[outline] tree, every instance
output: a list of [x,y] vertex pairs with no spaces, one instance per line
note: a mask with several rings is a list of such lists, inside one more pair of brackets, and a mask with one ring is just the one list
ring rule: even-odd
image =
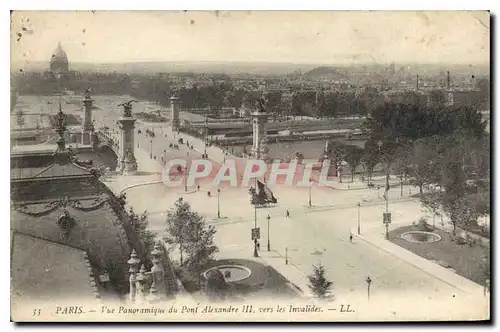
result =
[[361,159],[361,163],[362,163],[365,170],[367,171],[368,183],[369,185],[371,182],[371,180],[375,166],[378,164],[379,160],[379,152],[377,147],[373,142],[369,140],[369,141],[365,142],[364,151]]
[[[175,202],[174,207],[168,213],[166,224],[166,229],[168,234],[164,239],[166,243],[178,245],[180,256],[180,262],[181,266],[186,265],[189,270],[193,271],[197,270],[206,264],[218,250],[213,238],[216,232],[213,226],[206,227],[202,216],[195,212],[191,211],[190,205],[181,198]],[[187,256],[185,261],[184,258],[185,252]]]
[[345,157],[345,153],[347,145],[344,144],[339,142],[332,142],[334,143],[328,145],[328,149],[325,152],[326,155],[332,162],[335,165],[339,179],[339,182],[342,182],[341,173],[342,162],[344,161]]
[[394,141],[398,138],[405,140],[414,141],[422,138],[436,136],[447,136],[458,133],[462,136],[474,137],[479,138],[484,136],[486,124],[482,119],[481,113],[475,108],[468,106],[459,106],[447,108],[436,108],[423,106],[419,103],[414,102],[412,103],[386,103],[375,107],[365,121],[363,126],[365,133],[369,134],[371,139],[389,141]]
[[432,214],[433,218],[433,225],[435,228],[435,216],[440,214],[438,212],[441,205],[442,196],[440,192],[434,191],[430,192],[420,196],[420,200],[422,205],[428,209]]
[[211,225],[206,227],[202,218],[197,218],[193,220],[192,230],[193,228],[193,236],[188,243],[186,250],[187,254],[186,263],[188,270],[197,272],[199,274],[201,268],[205,266],[212,259],[214,254],[218,252],[218,247],[215,245],[214,236],[216,232],[215,228]]
[[470,231],[473,226],[477,226],[478,213],[477,212],[474,203],[465,197],[462,197],[458,199],[453,201],[447,200],[444,201],[443,207],[446,213],[448,214],[453,225],[453,234],[455,234],[457,225],[462,226],[466,231]]
[[168,234],[164,239],[166,243],[177,245],[179,249],[180,257],[180,265],[182,266],[184,263],[183,255],[188,243],[192,237],[192,222],[197,219],[201,219],[201,216],[191,211],[189,203],[185,202],[181,197],[175,203],[173,208],[168,213],[166,221],[166,230]]
[[411,151],[410,147],[407,145],[401,145],[396,151],[396,156],[394,166],[394,168],[400,179],[400,183],[401,197],[403,196],[403,180],[406,180],[407,176],[410,175]]
[[155,243],[155,239],[157,235],[156,232],[149,230],[149,223],[146,211],[141,214],[136,214],[131,208],[128,214],[128,220],[133,232],[138,235],[140,240],[144,247],[145,253],[148,260],[150,259],[149,255],[153,250]]
[[416,186],[419,187],[420,195],[423,195],[423,186],[432,182],[436,179],[438,153],[437,148],[432,140],[427,138],[416,141],[413,145],[410,160],[409,173],[411,177],[411,183]]
[[309,283],[308,285],[310,289],[317,298],[323,299],[331,297],[330,292],[331,286],[332,288],[333,283],[325,278],[325,271],[323,265],[319,264],[320,265],[313,265],[313,273],[308,276]]
[[483,256],[482,269],[485,285],[489,292],[488,282],[490,281],[491,277],[491,267],[490,269],[491,261],[490,254],[491,250],[490,245],[489,245],[482,247]]
[[351,173],[351,182],[353,182],[353,178],[355,173],[356,168],[361,162],[361,161],[363,154],[363,149],[357,146],[351,145],[347,145],[344,150],[345,156],[345,160],[349,165]]

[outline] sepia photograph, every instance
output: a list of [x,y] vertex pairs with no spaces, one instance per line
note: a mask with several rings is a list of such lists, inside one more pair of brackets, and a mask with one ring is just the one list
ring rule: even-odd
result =
[[198,11],[12,10],[10,16],[10,310],[12,322],[441,322],[490,321],[491,302],[490,189],[491,172],[490,11]]

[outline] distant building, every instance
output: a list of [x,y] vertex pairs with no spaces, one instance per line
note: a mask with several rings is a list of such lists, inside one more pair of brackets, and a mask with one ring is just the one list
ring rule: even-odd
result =
[[53,73],[68,73],[69,71],[69,65],[68,58],[66,53],[63,49],[60,43],[59,43],[57,47],[54,51],[51,57],[50,62],[50,71]]

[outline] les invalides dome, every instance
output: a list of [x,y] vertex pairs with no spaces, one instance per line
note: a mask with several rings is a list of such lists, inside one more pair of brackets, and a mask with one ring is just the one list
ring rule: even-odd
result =
[[60,43],[59,43],[57,47],[53,53],[50,62],[50,68],[51,72],[58,73],[64,73],[69,71],[68,59],[66,53],[63,49]]

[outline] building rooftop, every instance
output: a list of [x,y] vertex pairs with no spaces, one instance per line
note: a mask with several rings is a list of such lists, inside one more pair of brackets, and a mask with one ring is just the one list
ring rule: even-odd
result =
[[[104,196],[78,199],[68,199],[64,198],[42,202],[36,202],[32,204],[26,204],[22,202],[13,202],[11,209],[11,230],[27,235],[39,238],[87,252],[92,263],[101,268],[105,268],[111,262],[125,262],[130,251],[127,237],[121,215],[113,208],[109,197]],[[60,218],[66,213],[74,222],[68,231],[67,238],[59,223]]]
[[55,302],[58,298],[62,299],[77,299],[81,301],[96,301],[96,289],[91,283],[92,279],[90,266],[85,252],[65,245],[48,241],[18,232],[13,232],[11,238],[11,286],[12,302],[35,300]]

